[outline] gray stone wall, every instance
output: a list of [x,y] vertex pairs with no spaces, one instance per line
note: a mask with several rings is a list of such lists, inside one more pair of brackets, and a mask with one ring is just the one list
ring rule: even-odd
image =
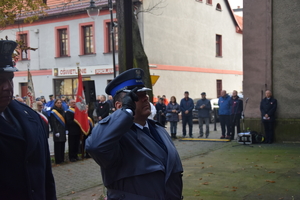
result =
[[299,10],[300,6],[300,1],[288,1],[274,0],[273,3],[273,84],[274,96],[278,101],[278,108],[277,112],[278,118],[289,118],[287,119],[296,118],[300,119],[300,34],[300,14]]
[[243,5],[244,5],[243,24],[244,29],[243,34],[243,85],[244,99],[249,98],[245,113],[245,116],[251,118],[260,118],[260,112],[259,107],[262,97],[264,97],[264,90],[272,88],[271,63],[271,58],[272,50],[271,46],[272,42],[272,37],[271,4],[272,0],[263,0],[265,1],[257,0],[244,0]]

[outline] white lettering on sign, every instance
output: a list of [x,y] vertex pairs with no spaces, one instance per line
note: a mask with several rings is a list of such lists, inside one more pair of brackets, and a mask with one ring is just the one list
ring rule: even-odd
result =
[[95,74],[113,74],[113,72],[114,72],[112,68],[108,68],[106,69],[95,69]]
[[[68,75],[77,75],[78,73],[77,74],[77,69],[63,69],[59,70],[59,76]],[[87,74],[87,70],[86,68],[82,68],[81,70],[80,68],[81,74]]]

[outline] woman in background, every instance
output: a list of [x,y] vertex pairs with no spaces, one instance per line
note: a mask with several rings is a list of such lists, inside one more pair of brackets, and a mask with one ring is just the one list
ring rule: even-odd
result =
[[172,96],[168,105],[167,106],[166,110],[167,114],[167,121],[171,122],[170,123],[170,127],[171,137],[175,139],[177,139],[176,135],[177,131],[177,124],[179,120],[179,116],[178,115],[180,112],[180,107],[176,100],[175,96]]

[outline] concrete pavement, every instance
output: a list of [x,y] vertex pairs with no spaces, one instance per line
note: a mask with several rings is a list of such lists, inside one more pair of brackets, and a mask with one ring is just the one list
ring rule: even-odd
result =
[[[174,140],[174,143],[180,155],[184,169],[183,180],[184,186],[183,191],[184,199],[198,200],[203,199],[248,199],[300,199],[300,161],[300,144],[265,144],[243,145],[239,144],[235,141],[227,142],[194,142]],[[85,160],[53,167],[53,173],[56,181],[57,195],[59,200],[76,199],[81,200],[100,199],[104,189],[101,178],[99,166],[91,159],[85,159]],[[209,138],[219,138],[221,134],[219,124],[216,131],[211,131]],[[193,129],[194,136],[198,137],[198,124],[194,124]],[[181,122],[178,126],[179,135],[181,135]],[[211,130],[213,130],[213,124],[211,124]]]

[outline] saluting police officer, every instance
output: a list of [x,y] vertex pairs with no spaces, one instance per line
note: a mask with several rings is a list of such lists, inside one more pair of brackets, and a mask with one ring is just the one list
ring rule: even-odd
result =
[[102,177],[107,190],[108,199],[139,200],[177,200],[182,199],[182,176],[183,168],[177,151],[170,137],[164,128],[153,120],[149,120],[148,117],[151,113],[149,101],[146,91],[151,90],[145,87],[143,81],[144,71],[138,68],[134,68],[124,72],[110,82],[106,88],[106,94],[114,96],[114,105],[117,110],[113,113],[99,122],[86,141],[86,149],[97,163],[101,166]]
[[0,43],[0,150],[1,154],[0,171],[0,199],[19,200],[52,200],[56,199],[55,185],[51,167],[50,156],[46,132],[43,122],[39,114],[23,103],[16,101],[12,101],[13,93],[13,82],[14,72],[18,70],[13,66],[12,54],[17,45],[15,41],[1,40]]

